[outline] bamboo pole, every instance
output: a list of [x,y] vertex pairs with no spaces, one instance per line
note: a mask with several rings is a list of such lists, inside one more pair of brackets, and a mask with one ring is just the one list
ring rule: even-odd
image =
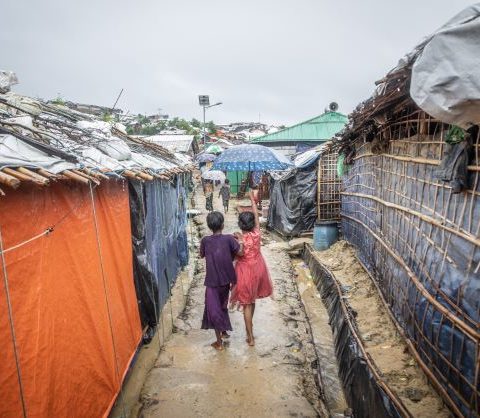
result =
[[58,176],[44,169],[39,169],[38,168],[37,173],[49,179],[57,179]]
[[109,180],[109,177],[105,175],[100,172],[94,171],[88,168],[84,168],[83,171],[90,176],[98,179]]
[[401,400],[393,390],[392,390],[381,376],[377,365],[367,351],[361,338],[358,334],[356,328],[352,322],[351,315],[346,305],[345,300],[342,296],[343,294],[341,285],[335,276],[319,259],[313,252],[310,245],[306,244],[311,255],[330,277],[335,285],[339,299],[338,299],[346,321],[352,335],[355,339],[361,352],[378,385],[382,388],[399,410],[403,416],[411,418],[412,416]]
[[387,202],[375,196],[360,193],[346,192],[341,192],[341,194],[354,197],[365,198],[376,201],[387,207],[396,209],[407,213],[415,216],[430,224],[456,235],[464,239],[477,246],[480,246],[480,240],[472,235],[467,234],[461,230],[450,227],[444,224],[445,220],[441,222],[435,219],[430,216],[423,214],[410,208],[407,208],[403,206],[389,202]]
[[66,170],[61,173],[69,179],[72,180],[85,184],[89,184],[89,179],[88,179],[85,177],[79,175],[69,170]]
[[418,279],[414,273],[408,266],[403,259],[392,250],[381,237],[380,237],[369,227],[361,221],[346,214],[342,214],[342,217],[352,220],[362,226],[372,235],[399,264],[403,268],[418,290],[428,301],[433,307],[449,319],[453,323],[454,323],[473,339],[477,341],[480,340],[480,335],[477,331],[466,324],[460,319],[436,300]]
[[37,179],[40,181],[45,183],[45,185],[49,184],[49,179],[24,167],[19,167],[17,170],[22,173],[28,175]]
[[0,172],[0,183],[4,184],[15,189],[17,189],[21,183],[19,179],[15,177],[1,171]]
[[322,158],[318,158],[317,171],[317,221],[321,220],[320,219],[320,210],[321,202],[320,204],[321,196],[321,164]]
[[461,417],[462,413],[435,376],[422,359],[416,349],[413,343],[407,335],[391,311],[390,307],[385,298],[377,282],[369,271],[360,259],[356,253],[355,255],[356,259],[362,267],[369,277],[377,290],[377,292],[392,322],[404,340],[410,353],[415,359],[422,370],[427,376],[437,392],[441,395],[442,399],[446,400],[447,404],[457,416]]
[[3,172],[8,174],[20,180],[25,181],[31,181],[39,185],[43,186],[48,184],[48,181],[41,180],[36,177],[31,176],[16,170],[9,168],[5,168],[4,167]]
[[97,185],[100,185],[100,181],[94,177],[87,174],[81,171],[77,170],[71,170],[73,173],[85,178]]
[[123,176],[138,180],[142,180],[143,179],[139,179],[135,173],[133,171],[129,170],[124,170],[122,174]]
[[135,174],[145,180],[149,181],[153,181],[154,179],[155,178],[151,175],[141,171],[135,171]]

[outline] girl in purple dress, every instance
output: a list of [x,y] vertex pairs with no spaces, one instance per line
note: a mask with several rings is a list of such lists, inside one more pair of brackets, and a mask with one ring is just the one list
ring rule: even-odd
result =
[[231,288],[236,282],[236,277],[233,262],[236,255],[241,255],[243,251],[242,245],[230,234],[223,235],[222,233],[224,226],[224,216],[219,212],[215,211],[208,214],[207,219],[207,224],[213,235],[203,237],[200,246],[200,257],[206,258],[206,276],[204,284],[206,286],[205,297],[205,306],[202,324],[202,329],[215,329],[216,341],[210,345],[218,350],[223,350],[223,345],[222,338],[228,338],[228,331],[232,330],[228,312],[228,306],[229,292]]

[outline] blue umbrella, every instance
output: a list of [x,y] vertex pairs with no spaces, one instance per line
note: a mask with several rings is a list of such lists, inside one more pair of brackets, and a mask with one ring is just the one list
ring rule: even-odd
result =
[[214,161],[217,157],[215,155],[207,153],[202,153],[198,155],[197,154],[196,161],[201,163],[210,162]]
[[224,151],[215,161],[212,168],[213,170],[234,171],[269,171],[284,170],[293,166],[292,162],[282,155],[277,153],[270,148],[261,145],[251,144],[245,144],[232,147]]

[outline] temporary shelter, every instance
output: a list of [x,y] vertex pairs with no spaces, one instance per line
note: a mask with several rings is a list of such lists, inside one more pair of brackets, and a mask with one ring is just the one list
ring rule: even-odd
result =
[[[153,207],[164,226],[164,238],[160,243],[157,225],[146,227],[147,240],[156,241],[158,257],[167,253],[169,267],[152,263],[153,278],[168,277],[169,282],[185,261],[185,219],[180,198],[170,207],[158,208],[157,190],[169,197],[185,196],[185,179],[188,168],[181,165],[175,156],[160,146],[127,136],[121,126],[108,124],[77,111],[10,93],[0,94],[0,347],[3,356],[0,366],[0,384],[2,395],[0,417],[34,416],[44,417],[57,416],[84,417],[108,415],[142,336],[141,318],[147,317],[142,310],[160,302],[169,289],[161,283],[151,303],[141,292],[142,275],[133,274],[131,218],[128,181],[152,190],[146,193],[147,209]],[[134,250],[133,257],[137,267],[139,254]],[[147,223],[155,217],[146,217]]]
[[480,359],[479,355],[480,337],[479,317],[480,307],[480,179],[479,134],[480,96],[478,70],[480,63],[480,45],[477,40],[480,27],[480,5],[475,5],[462,12],[428,38],[379,82],[376,93],[352,113],[348,127],[342,134],[337,144],[350,169],[343,177],[342,208],[342,229],[346,238],[358,248],[359,256],[374,278],[396,321],[404,331],[407,343],[430,381],[456,415],[472,417],[480,413]]
[[308,149],[319,145],[333,138],[335,134],[342,130],[347,122],[347,116],[335,111],[325,111],[325,113],[313,118],[270,134],[258,137],[252,140],[251,143],[259,144],[273,148],[285,155],[289,156],[306,151]]
[[337,221],[340,217],[340,180],[337,174],[336,162],[337,154],[331,147],[331,141],[316,147],[297,156],[294,161],[295,167],[287,172],[280,174],[272,174],[272,183],[270,191],[270,197],[268,221],[268,227],[287,237],[297,236],[303,233],[312,231],[316,220],[329,221]]

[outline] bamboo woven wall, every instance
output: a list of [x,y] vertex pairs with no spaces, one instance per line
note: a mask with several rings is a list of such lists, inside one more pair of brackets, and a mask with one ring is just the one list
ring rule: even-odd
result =
[[320,157],[318,164],[318,176],[317,181],[318,185],[317,190],[317,217],[319,221],[323,221],[340,220],[340,198],[341,178],[338,177],[337,172],[337,165],[338,153],[330,150]]
[[435,178],[434,173],[442,158],[445,144],[444,136],[448,127],[419,112],[413,117],[408,117],[377,135],[392,138],[383,152],[379,154],[378,143],[366,143],[356,147],[355,163],[343,178],[344,190],[342,194],[342,226],[345,237],[357,247],[363,261],[376,278],[395,316],[403,326],[420,357],[431,372],[430,380],[440,386],[439,391],[453,411],[464,416],[478,416],[480,409],[479,389],[480,245],[480,184],[479,180],[480,160],[479,152],[480,136],[473,138],[474,155],[469,167],[469,190],[453,195],[451,187]]

